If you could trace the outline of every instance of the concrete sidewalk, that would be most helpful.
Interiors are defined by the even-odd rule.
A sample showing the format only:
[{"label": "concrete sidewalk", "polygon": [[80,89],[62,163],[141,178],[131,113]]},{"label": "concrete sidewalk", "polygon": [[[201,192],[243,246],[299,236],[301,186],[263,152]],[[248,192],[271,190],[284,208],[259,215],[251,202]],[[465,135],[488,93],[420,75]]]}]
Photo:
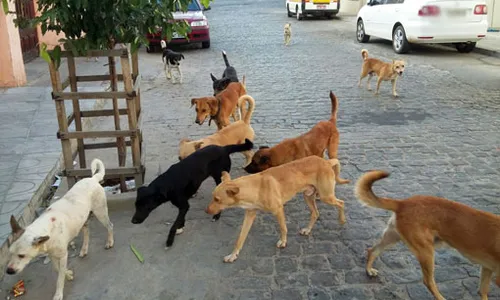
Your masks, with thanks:
[{"label": "concrete sidewalk", "polygon": [[[487,32],[486,37],[477,43],[475,50],[473,52],[489,56],[496,57],[500,58],[500,32]],[[335,21],[339,20],[348,23],[352,26],[353,38],[355,37],[356,23],[356,16],[348,15],[343,15],[339,14],[339,19],[335,20]]]},{"label": "concrete sidewalk", "polygon": [[[0,89],[0,101],[2,105],[0,109],[0,247],[0,267],[5,264],[7,248],[5,241],[10,232],[9,220],[11,215],[17,216],[22,224],[30,223],[35,217],[36,210],[42,203],[53,182],[58,169],[61,156],[61,143],[56,137],[58,126],[54,103],[51,97],[50,78],[46,62],[39,58],[25,65],[29,83],[24,87],[5,89]],[[89,62],[82,59],[77,61],[77,75],[107,74],[107,67],[103,66],[107,61]],[[80,91],[103,90],[100,82],[79,85]],[[102,100],[89,100],[81,104],[82,109],[94,109],[102,105]],[[64,60],[60,68],[62,81],[67,77],[67,66]],[[91,128],[91,120],[84,120],[84,128]],[[66,102],[67,114],[73,110],[70,103]],[[3,275],[1,271],[0,279]]]}]

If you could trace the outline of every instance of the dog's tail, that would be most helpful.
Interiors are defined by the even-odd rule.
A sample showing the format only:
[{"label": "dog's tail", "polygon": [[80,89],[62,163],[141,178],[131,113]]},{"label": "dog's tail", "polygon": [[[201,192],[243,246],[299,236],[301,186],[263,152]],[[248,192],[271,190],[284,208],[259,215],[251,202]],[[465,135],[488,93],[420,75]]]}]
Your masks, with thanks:
[{"label": "dog's tail", "polygon": [[[241,109],[242,118],[245,123],[249,125],[250,124],[250,120],[254,110],[255,105],[255,101],[253,97],[247,94],[242,96],[238,99],[238,103]],[[248,109],[247,111],[246,104],[247,102],[248,104]]]},{"label": "dog's tail", "polygon": [[328,161],[332,167],[335,175],[335,180],[337,184],[345,184],[350,183],[350,180],[341,178],[340,175],[340,169],[341,169],[339,160],[335,158],[331,159],[328,160]]},{"label": "dog's tail", "polygon": [[331,100],[331,116],[329,121],[335,123],[336,125],[337,117],[338,105],[338,100],[337,98],[331,90],[329,95]]},{"label": "dog's tail", "polygon": [[377,170],[373,171],[370,171],[362,175],[358,180],[356,184],[355,190],[355,194],[358,199],[362,204],[367,205],[372,207],[381,208],[386,210],[397,211],[399,207],[400,201],[392,199],[386,198],[380,198],[374,194],[372,190],[372,186],[374,182],[389,176],[388,172]]},{"label": "dog's tail", "polygon": [[228,60],[227,55],[225,51],[222,51],[223,58],[225,63],[226,67],[230,67],[230,64]]},{"label": "dog's tail", "polygon": [[245,143],[243,144],[238,144],[228,145],[223,147],[225,151],[229,154],[231,154],[237,152],[241,152],[250,150],[253,148],[253,144],[249,139],[245,139]]},{"label": "dog's tail", "polygon": [[92,178],[95,178],[98,182],[102,181],[105,175],[105,169],[104,165],[102,161],[98,159],[94,159],[91,163],[91,166]]},{"label": "dog's tail", "polygon": [[366,60],[368,57],[368,50],[364,49],[363,50],[362,48],[361,53],[363,60]]}]

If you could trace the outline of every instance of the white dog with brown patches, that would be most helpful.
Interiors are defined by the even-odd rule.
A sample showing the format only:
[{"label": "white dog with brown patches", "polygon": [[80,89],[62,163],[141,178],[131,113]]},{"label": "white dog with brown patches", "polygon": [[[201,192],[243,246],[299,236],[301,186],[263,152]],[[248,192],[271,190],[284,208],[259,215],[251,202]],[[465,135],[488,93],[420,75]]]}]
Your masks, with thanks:
[{"label": "white dog with brown patches", "polygon": [[113,225],[109,219],[106,197],[104,189],[100,184],[106,172],[103,163],[98,159],[94,159],[91,164],[92,177],[83,179],[78,182],[59,200],[50,205],[40,217],[24,229],[18,224],[14,216],[11,216],[12,235],[9,239],[9,245],[10,259],[8,263],[6,273],[12,275],[21,272],[32,259],[42,254],[48,254],[58,274],[56,291],[53,300],[62,300],[65,279],[73,280],[73,272],[67,269],[68,251],[68,244],[83,230],[83,240],[80,257],[87,255],[89,243],[88,219],[91,211],[108,230],[106,249],[112,248],[114,243],[113,232]]}]

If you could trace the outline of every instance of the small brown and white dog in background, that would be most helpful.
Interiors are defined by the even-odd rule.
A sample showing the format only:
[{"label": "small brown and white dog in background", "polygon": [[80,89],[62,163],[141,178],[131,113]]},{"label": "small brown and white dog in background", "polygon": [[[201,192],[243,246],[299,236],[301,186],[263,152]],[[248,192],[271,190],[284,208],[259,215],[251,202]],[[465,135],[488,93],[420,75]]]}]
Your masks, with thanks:
[{"label": "small brown and white dog in background", "polygon": [[286,23],[284,27],[284,34],[285,44],[287,47],[290,43],[292,31],[291,28],[291,23]]},{"label": "small brown and white dog in background", "polygon": [[396,82],[398,77],[402,76],[405,68],[405,62],[402,60],[393,60],[392,63],[387,63],[375,58],[368,58],[368,50],[362,49],[361,51],[363,62],[360,78],[358,82],[358,87],[362,86],[361,85],[361,80],[367,76],[368,76],[367,83],[366,82],[367,89],[371,91],[370,82],[371,78],[376,74],[378,77],[377,81],[377,85],[375,95],[378,95],[381,82],[390,80],[392,84],[392,95],[395,97],[399,96],[396,91]]}]

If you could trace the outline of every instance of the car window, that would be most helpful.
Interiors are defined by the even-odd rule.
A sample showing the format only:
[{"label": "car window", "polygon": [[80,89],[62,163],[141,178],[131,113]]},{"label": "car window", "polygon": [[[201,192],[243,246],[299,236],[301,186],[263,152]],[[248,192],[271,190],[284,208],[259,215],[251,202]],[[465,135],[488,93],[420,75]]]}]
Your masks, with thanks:
[{"label": "car window", "polygon": [[385,0],[371,0],[370,3],[370,5],[374,6],[375,5],[379,5],[384,4]]},{"label": "car window", "polygon": [[[192,0],[189,4],[187,10],[188,11],[200,11],[202,10],[197,0]],[[180,11],[180,8],[178,2],[176,2],[176,11]]]}]

